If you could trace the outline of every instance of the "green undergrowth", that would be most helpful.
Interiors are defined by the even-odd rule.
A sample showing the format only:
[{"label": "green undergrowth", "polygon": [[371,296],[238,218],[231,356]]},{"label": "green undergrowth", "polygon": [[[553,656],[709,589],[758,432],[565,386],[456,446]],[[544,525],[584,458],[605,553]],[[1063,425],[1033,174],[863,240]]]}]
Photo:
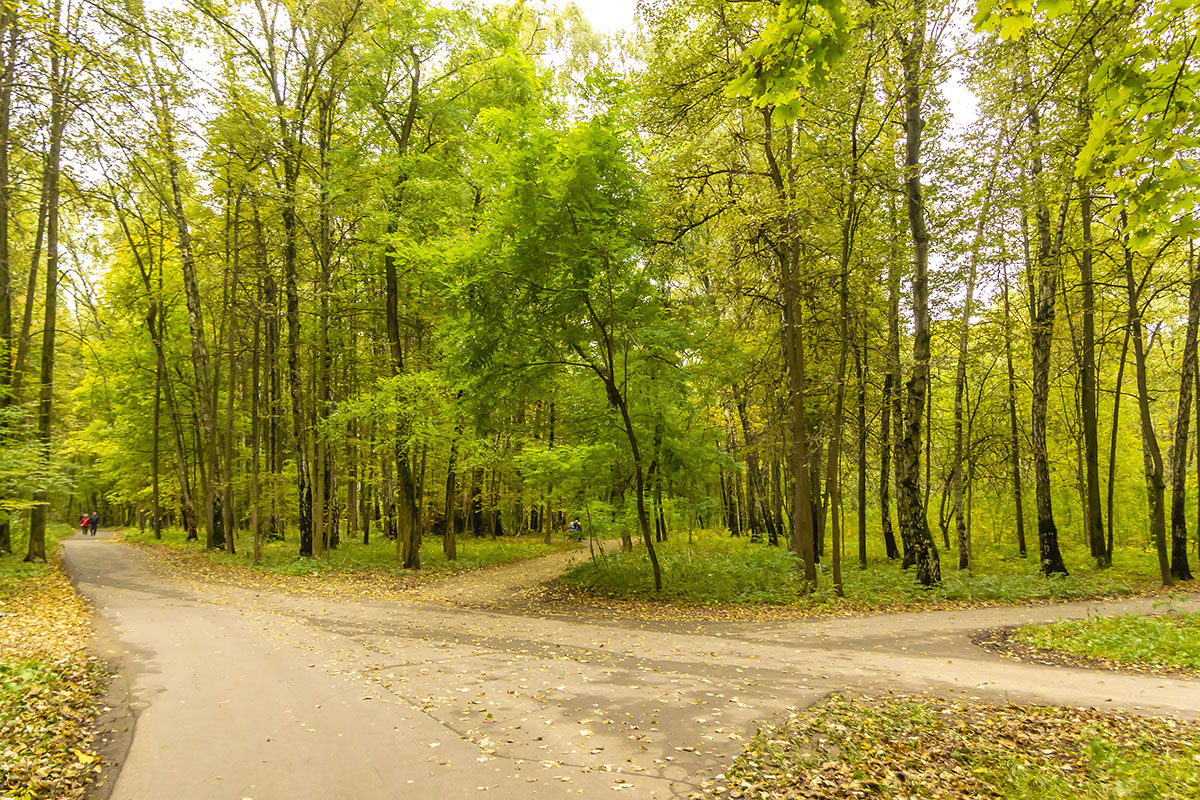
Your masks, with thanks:
[{"label": "green undergrowth", "polygon": [[1193,671],[1200,671],[1200,612],[1188,613],[1167,613],[1150,616],[1132,614],[1115,617],[1098,617],[1022,627],[1013,634],[1016,639],[1032,646],[1086,657],[1106,659],[1127,664]]},{"label": "green undergrowth", "polygon": [[[261,561],[256,568],[284,575],[320,575],[334,573],[379,573],[398,576],[407,572],[400,566],[395,542],[382,537],[374,538],[366,546],[358,539],[342,539],[339,546],[318,558],[298,556],[298,541],[294,532],[290,532],[286,540],[263,541]],[[501,565],[578,547],[574,542],[555,541],[547,545],[540,536],[483,538],[465,537],[458,538],[457,559],[451,562],[444,556],[441,538],[428,537],[423,541],[420,550],[422,571],[430,573],[453,573]],[[163,540],[155,541],[151,530],[127,529],[124,533],[126,541],[157,545],[202,554],[215,563],[253,566],[252,541],[245,535],[238,536],[235,555],[221,550],[205,551],[202,541],[187,542],[183,529],[172,528],[163,531]]]},{"label": "green undergrowth", "polygon": [[942,553],[942,584],[929,589],[916,584],[915,570],[902,570],[898,561],[889,561],[879,553],[869,553],[867,570],[860,569],[856,557],[843,559],[844,599],[835,596],[828,557],[820,567],[817,591],[806,594],[795,556],[785,548],[705,530],[689,539],[684,535],[656,545],[663,573],[663,593],[655,593],[647,555],[639,548],[630,553],[618,552],[579,563],[562,577],[562,582],[573,590],[596,597],[662,601],[694,605],[769,605],[836,606],[849,609],[911,606],[944,603],[1008,603],[1039,600],[1058,600],[1125,595],[1152,588],[1158,584],[1156,561],[1152,553],[1132,548],[1120,548],[1114,555],[1114,567],[1096,570],[1084,549],[1067,547],[1064,551],[1071,575],[1046,578],[1041,575],[1036,557],[1025,558],[1001,545],[980,553],[971,572],[956,569],[956,553]]},{"label": "green undergrowth", "polygon": [[796,714],[779,725],[761,730],[731,768],[693,797],[780,798],[863,798],[998,798],[1002,800],[1114,800],[1118,798],[1158,800],[1200,797],[1200,727],[1193,723],[1057,707],[995,706],[899,696],[852,698],[836,696],[815,707]]},{"label": "green undergrowth", "polygon": [[[54,569],[53,565],[41,562],[27,563],[23,561],[28,548],[27,525],[23,520],[14,527],[12,538],[13,552],[0,554],[0,598],[11,594],[18,590],[25,582],[45,575],[48,570]],[[71,536],[75,530],[64,523],[52,523],[47,525],[45,536],[46,551],[52,562],[59,551],[62,539]]]}]

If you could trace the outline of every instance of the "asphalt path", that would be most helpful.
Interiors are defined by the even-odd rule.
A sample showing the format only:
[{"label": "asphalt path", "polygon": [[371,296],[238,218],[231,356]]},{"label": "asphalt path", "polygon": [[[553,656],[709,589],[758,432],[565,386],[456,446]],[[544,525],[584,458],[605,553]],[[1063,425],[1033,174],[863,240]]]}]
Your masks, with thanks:
[{"label": "asphalt path", "polygon": [[[833,691],[913,692],[968,699],[1062,704],[1200,719],[1200,681],[1013,662],[973,645],[970,636],[979,630],[1023,623],[1157,609],[1152,599],[754,623],[672,622],[537,613],[527,602],[514,611],[481,609],[488,592],[515,593],[563,566],[566,555],[487,571],[429,586],[402,602],[318,598],[199,582],[157,569],[143,552],[112,539],[76,537],[65,542],[65,565],[80,591],[93,603],[122,692],[112,717],[122,766],[104,790],[117,800],[269,800],[486,797],[519,798],[609,797],[615,792],[638,798],[686,798],[727,766],[761,725],[792,708],[807,706]],[[1195,597],[1173,601],[1177,607],[1200,608]]]}]

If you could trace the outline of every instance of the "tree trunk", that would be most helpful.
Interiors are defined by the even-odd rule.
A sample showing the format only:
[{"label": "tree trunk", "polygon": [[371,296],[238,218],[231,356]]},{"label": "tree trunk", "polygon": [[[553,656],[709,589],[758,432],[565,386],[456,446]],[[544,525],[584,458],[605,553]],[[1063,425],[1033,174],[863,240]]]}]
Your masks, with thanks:
[{"label": "tree trunk", "polygon": [[[890,494],[892,479],[892,441],[893,425],[899,431],[900,408],[899,373],[900,367],[899,350],[899,260],[895,251],[896,245],[894,210],[889,202],[889,229],[893,234],[888,270],[888,322],[887,363],[883,386],[880,433],[880,503],[881,523],[887,559],[895,559],[901,556],[893,531]],[[905,542],[905,553],[910,549]]]},{"label": "tree trunk", "polygon": [[229,365],[227,380],[222,481],[222,517],[226,551],[232,555],[235,551],[235,541],[234,537],[235,517],[233,486],[233,474],[234,404],[238,375],[237,370],[238,324],[237,315],[240,274],[240,216],[241,196],[240,192],[234,204],[232,223],[233,227],[232,274],[230,282],[230,301],[227,306],[226,337],[225,350]]},{"label": "tree trunk", "polygon": [[456,470],[458,441],[460,431],[456,428],[455,438],[452,440],[449,455],[445,488],[443,553],[448,560],[453,561],[457,559],[457,533],[455,513],[455,499],[457,488],[457,474]]},{"label": "tree trunk", "polygon": [[637,510],[639,525],[651,564],[656,593],[662,591],[662,574],[653,539],[650,530],[649,518],[645,504],[645,489],[642,459],[636,435],[631,422],[626,399],[621,394],[614,378],[615,372],[610,366],[606,383],[607,393],[610,401],[614,401],[621,414],[635,467],[635,483]]},{"label": "tree trunk", "polygon": [[1092,556],[1100,567],[1110,566],[1110,558],[1105,542],[1103,522],[1101,515],[1098,464],[1098,419],[1096,389],[1097,382],[1095,356],[1093,257],[1091,225],[1092,199],[1088,187],[1082,185],[1081,214],[1083,241],[1081,260],[1081,274],[1083,297],[1083,352],[1081,406],[1085,454],[1087,509],[1085,517],[1087,536]]},{"label": "tree trunk", "polygon": [[[1124,268],[1129,310],[1129,324],[1134,347],[1136,377],[1140,418],[1149,497],[1151,533],[1157,552],[1162,582],[1165,587],[1171,585],[1173,580],[1169,563],[1165,529],[1163,462],[1155,433],[1153,429],[1146,369],[1146,348],[1144,342],[1139,300],[1133,272],[1133,254],[1126,244],[1124,254]],[[1126,226],[1125,215],[1122,211],[1121,220],[1122,231]]]},{"label": "tree trunk", "polygon": [[1106,513],[1107,529],[1106,556],[1111,564],[1114,539],[1114,502],[1117,450],[1119,427],[1121,393],[1124,369],[1126,365],[1131,332],[1131,327],[1126,323],[1117,375],[1115,382],[1108,470]]},{"label": "tree trunk", "polygon": [[281,380],[278,365],[280,341],[278,290],[268,259],[266,241],[261,220],[258,200],[256,197],[252,206],[256,243],[256,260],[262,280],[263,302],[262,306],[264,333],[263,366],[265,370],[266,418],[265,434],[270,512],[267,530],[268,538],[283,538],[284,524],[281,517],[279,492],[282,469],[283,441],[281,426],[283,417]]},{"label": "tree trunk", "polygon": [[926,30],[926,8],[923,0],[914,2],[915,19],[911,36],[903,45],[902,54],[905,94],[905,162],[906,172],[905,191],[907,210],[914,248],[913,295],[914,328],[913,371],[907,385],[907,407],[903,436],[897,443],[898,468],[901,475],[898,486],[900,526],[913,548],[919,584],[930,586],[941,582],[939,553],[927,525],[926,504],[921,495],[920,458],[922,418],[928,389],[931,327],[929,309],[928,266],[928,236],[921,182],[920,155],[923,122],[921,118],[921,90]]},{"label": "tree trunk", "polygon": [[[543,532],[543,540],[545,544],[550,544],[554,526],[550,501],[544,504],[542,516],[540,522]],[[548,450],[553,451],[555,443],[555,416],[556,408],[555,403],[551,400],[549,407]],[[552,484],[548,488],[547,495],[552,498],[554,488]]]},{"label": "tree trunk", "polygon": [[1046,434],[1051,351],[1055,313],[1056,287],[1061,236],[1067,205],[1064,198],[1057,241],[1052,240],[1050,215],[1043,185],[1040,133],[1040,116],[1030,77],[1027,44],[1023,54],[1024,89],[1026,97],[1028,121],[1033,153],[1030,172],[1036,203],[1035,212],[1038,240],[1036,296],[1032,336],[1032,359],[1033,363],[1031,436],[1035,468],[1035,485],[1037,505],[1039,548],[1042,571],[1046,575],[1067,573],[1058,545],[1057,528],[1053,516]]},{"label": "tree trunk", "polygon": [[[763,528],[772,529],[773,525],[769,518],[764,497],[765,493],[755,441],[751,434],[747,410],[747,399],[744,392],[740,391],[735,383],[733,390],[737,415],[742,432],[748,469],[747,490],[747,501],[752,541],[761,541]],[[656,493],[661,495],[661,477],[659,477]],[[655,474],[659,471],[657,455],[655,461]]]},{"label": "tree trunk", "polygon": [[964,393],[966,389],[968,344],[979,261],[982,255],[986,226],[990,214],[992,193],[999,164],[1002,145],[1005,139],[1006,127],[1002,125],[1000,133],[997,138],[987,179],[983,187],[981,204],[970,255],[966,292],[960,321],[959,342],[955,387],[954,428],[954,462],[952,468],[954,479],[954,513],[959,553],[959,569],[970,569],[972,565],[972,555],[970,529],[964,518],[963,437]]},{"label": "tree trunk", "polygon": [[1200,323],[1200,269],[1196,268],[1193,243],[1189,247],[1190,282],[1187,325],[1181,372],[1174,441],[1172,471],[1171,528],[1171,574],[1175,580],[1191,580],[1193,576],[1189,569],[1185,498],[1188,456],[1188,438],[1197,347],[1197,328]]},{"label": "tree trunk", "polygon": [[[261,414],[262,407],[261,398],[262,389],[260,355],[261,339],[261,321],[260,314],[256,313],[253,319],[253,341],[251,353],[251,458],[250,481],[250,522],[253,552],[253,563],[258,564],[261,559],[261,529],[260,484],[262,431]],[[255,305],[256,310],[262,307],[261,281],[256,292]]]},{"label": "tree trunk", "polygon": [[868,351],[865,319],[861,321],[862,339],[859,346],[855,351],[855,358],[858,395],[857,399],[858,475],[857,517],[858,525],[858,552],[860,569],[867,569],[867,523],[866,519],[867,501],[867,450],[866,387],[865,373]]},{"label": "tree trunk", "polygon": [[[10,219],[10,128],[12,88],[15,76],[18,21],[15,7],[0,3],[0,54],[3,58],[0,74],[0,409],[6,409],[13,401],[13,375],[12,280],[10,261],[9,227]],[[10,526],[11,511],[0,511],[0,553],[12,553]],[[8,437],[7,421],[0,422],[0,444]],[[7,33],[10,42],[5,46],[4,39]]]},{"label": "tree trunk", "polygon": [[[788,384],[788,419],[791,439],[788,459],[793,482],[792,525],[791,548],[800,558],[806,584],[810,589],[816,587],[817,581],[810,476],[811,469],[805,401],[807,379],[802,331],[801,287],[799,269],[799,248],[795,240],[797,223],[794,215],[789,213],[784,218],[781,242],[774,250],[780,269],[778,277],[783,307],[781,326],[781,344]],[[773,124],[770,109],[764,109],[764,151],[778,199],[788,207],[795,200],[795,168],[792,162],[792,130],[788,130],[785,142],[786,176],[780,165],[773,146]]]},{"label": "tree trunk", "polygon": [[[51,454],[51,433],[57,299],[61,143],[67,118],[66,105],[66,82],[58,28],[61,11],[61,0],[55,0],[52,28],[49,38],[51,107],[50,112],[49,146],[45,168],[45,181],[47,192],[46,287],[40,373],[37,440],[44,459],[49,462]],[[46,561],[45,531],[49,497],[47,489],[43,487],[35,491],[30,516],[30,528],[25,562]]]},{"label": "tree trunk", "polygon": [[156,365],[156,374],[151,457],[153,532],[155,540],[162,540],[162,521],[160,487],[160,466],[161,406],[162,388],[164,377],[161,365]]},{"label": "tree trunk", "polygon": [[1015,515],[1015,521],[1020,557],[1027,557],[1027,548],[1024,529],[1022,480],[1020,466],[1020,442],[1017,416],[1015,379],[1012,352],[1012,341],[1008,275],[1005,265],[1003,276],[1003,290],[1005,351],[1007,374],[1007,394],[1010,430],[1009,453]]},{"label": "tree trunk", "polygon": [[204,498],[206,525],[206,547],[217,547],[214,487],[218,472],[218,443],[216,419],[213,403],[213,378],[208,355],[201,300],[189,225],[183,204],[181,180],[181,163],[174,139],[174,122],[165,88],[167,84],[158,68],[153,46],[153,39],[148,36],[146,45],[151,67],[151,75],[156,85],[151,97],[153,109],[162,134],[160,141],[170,180],[170,196],[169,211],[175,225],[179,257],[182,269],[191,343],[192,364],[195,382],[195,400],[203,436],[198,438],[205,469]]}]

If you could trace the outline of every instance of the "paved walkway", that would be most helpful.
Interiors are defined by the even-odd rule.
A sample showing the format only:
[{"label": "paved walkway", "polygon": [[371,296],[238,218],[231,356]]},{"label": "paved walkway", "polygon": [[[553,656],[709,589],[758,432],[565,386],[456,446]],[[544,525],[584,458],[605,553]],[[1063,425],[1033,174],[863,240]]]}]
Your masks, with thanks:
[{"label": "paved walkway", "polygon": [[[925,692],[961,697],[1055,703],[1199,718],[1200,681],[1021,664],[972,646],[970,633],[987,627],[1153,608],[1150,600],[938,612],[770,623],[682,623],[574,620],[462,608],[449,603],[482,604],[479,585],[459,598],[447,582],[405,603],[334,601],[208,585],[156,574],[139,551],[114,541],[76,537],[66,544],[67,569],[121,642],[120,661],[136,718],[134,737],[111,797],[122,800],[170,797],[179,800],[279,800],[489,796],[521,798],[606,797],[615,790],[639,798],[686,797],[727,765],[763,721],[838,689]],[[524,564],[495,571],[494,585],[509,586],[515,574],[530,578],[548,567]],[[1195,597],[1179,604],[1200,609]]]}]

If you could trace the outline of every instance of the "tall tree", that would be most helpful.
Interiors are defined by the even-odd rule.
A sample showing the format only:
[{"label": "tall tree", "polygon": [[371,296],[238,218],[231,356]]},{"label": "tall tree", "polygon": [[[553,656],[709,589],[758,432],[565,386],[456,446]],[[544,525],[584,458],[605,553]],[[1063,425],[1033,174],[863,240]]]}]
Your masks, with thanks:
[{"label": "tall tree", "polygon": [[907,384],[907,398],[903,435],[897,443],[899,514],[902,532],[913,548],[918,580],[922,585],[933,585],[941,581],[940,562],[936,546],[928,527],[925,503],[921,495],[920,458],[922,423],[929,386],[930,339],[931,333],[928,275],[929,238],[921,178],[921,149],[924,124],[922,117],[922,87],[926,79],[925,73],[927,12],[924,0],[915,0],[912,7],[911,28],[906,32],[898,31],[896,35],[900,43],[904,86],[905,178],[905,198],[913,245],[913,301],[914,335],[912,374]]},{"label": "tall tree", "polygon": [[[42,338],[38,406],[38,441],[44,459],[51,459],[51,436],[54,390],[54,373],[57,320],[57,297],[59,274],[59,249],[61,186],[61,162],[63,137],[68,118],[72,51],[64,46],[63,11],[61,0],[55,0],[46,33],[46,45],[49,51],[49,74],[50,112],[47,153],[43,178],[47,198],[45,307]],[[43,487],[35,491],[33,507],[30,514],[30,533],[25,561],[46,561],[45,534],[49,497],[47,489]]]},{"label": "tall tree", "polygon": [[1171,576],[1177,580],[1191,580],[1193,576],[1189,567],[1186,513],[1185,509],[1189,430],[1193,397],[1193,380],[1197,355],[1197,329],[1200,324],[1200,271],[1195,262],[1195,243],[1189,243],[1188,267],[1189,271],[1189,296],[1185,343],[1180,370],[1180,386],[1176,409],[1175,438],[1171,453],[1172,494],[1171,499]]}]

